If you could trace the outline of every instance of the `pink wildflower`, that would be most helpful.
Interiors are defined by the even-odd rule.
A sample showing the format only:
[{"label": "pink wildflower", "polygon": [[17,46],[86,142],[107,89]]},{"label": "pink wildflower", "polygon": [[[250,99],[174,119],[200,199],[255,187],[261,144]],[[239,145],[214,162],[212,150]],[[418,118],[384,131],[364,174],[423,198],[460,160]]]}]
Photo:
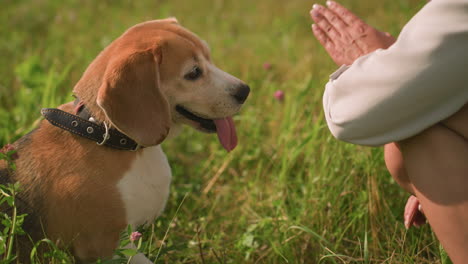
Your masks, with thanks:
[{"label": "pink wildflower", "polygon": [[266,70],[270,70],[272,67],[273,66],[269,63],[267,62],[263,64],[263,68]]},{"label": "pink wildflower", "polygon": [[[6,154],[11,151],[14,151],[15,149],[12,144],[7,144],[2,148],[0,149],[0,153]],[[19,157],[17,153],[16,152],[12,154],[11,157],[12,160],[18,159],[18,157]]]},{"label": "pink wildflower", "polygon": [[134,232],[132,232],[130,236],[130,241],[134,242],[138,240],[142,237],[142,234],[140,232],[136,231]]},{"label": "pink wildflower", "polygon": [[285,96],[283,91],[279,90],[278,90],[274,93],[274,97],[279,101],[282,102],[284,100],[284,96]]}]

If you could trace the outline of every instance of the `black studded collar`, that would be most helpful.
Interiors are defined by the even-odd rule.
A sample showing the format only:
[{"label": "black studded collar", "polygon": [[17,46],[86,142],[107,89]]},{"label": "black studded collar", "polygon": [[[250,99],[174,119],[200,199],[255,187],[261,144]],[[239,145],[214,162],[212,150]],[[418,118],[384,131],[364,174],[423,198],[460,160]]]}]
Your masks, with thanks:
[{"label": "black studded collar", "polygon": [[103,145],[120,150],[136,151],[141,147],[138,143],[119,131],[113,128],[108,128],[106,124],[102,125],[95,122],[83,104],[79,102],[75,102],[76,107],[75,109],[76,115],[54,108],[45,108],[41,109],[41,113],[45,118],[48,121],[53,125],[77,135],[81,136],[94,141],[99,145]]}]

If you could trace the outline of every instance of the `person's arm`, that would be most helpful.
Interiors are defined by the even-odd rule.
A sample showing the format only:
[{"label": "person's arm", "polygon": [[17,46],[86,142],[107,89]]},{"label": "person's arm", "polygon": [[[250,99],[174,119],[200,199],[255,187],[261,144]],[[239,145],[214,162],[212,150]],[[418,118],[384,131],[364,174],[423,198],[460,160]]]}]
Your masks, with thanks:
[{"label": "person's arm", "polygon": [[439,122],[457,112],[468,100],[468,0],[434,0],[429,3],[405,26],[396,43],[386,50],[378,50],[358,59],[347,69],[340,73],[332,75],[330,81],[326,86],[323,102],[326,119],[332,134],[340,140],[363,145],[379,145],[408,138]]}]

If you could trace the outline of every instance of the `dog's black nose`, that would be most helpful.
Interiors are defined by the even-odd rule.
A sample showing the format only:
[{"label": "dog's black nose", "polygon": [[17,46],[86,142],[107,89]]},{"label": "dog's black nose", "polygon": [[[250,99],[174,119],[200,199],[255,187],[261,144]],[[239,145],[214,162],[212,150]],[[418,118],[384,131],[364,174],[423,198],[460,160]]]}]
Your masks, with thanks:
[{"label": "dog's black nose", "polygon": [[250,87],[247,85],[245,84],[241,84],[236,90],[234,95],[233,93],[233,97],[236,99],[239,104],[243,104],[247,98],[250,92]]}]

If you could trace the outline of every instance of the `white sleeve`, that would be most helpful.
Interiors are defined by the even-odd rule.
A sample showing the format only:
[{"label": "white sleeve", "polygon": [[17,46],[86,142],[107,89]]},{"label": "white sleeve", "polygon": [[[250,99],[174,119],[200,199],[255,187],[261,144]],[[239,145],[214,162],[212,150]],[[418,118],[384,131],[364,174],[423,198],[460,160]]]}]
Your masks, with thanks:
[{"label": "white sleeve", "polygon": [[455,113],[468,102],[468,0],[432,0],[405,26],[395,44],[386,50],[379,50],[358,59],[350,66],[343,67],[330,76],[330,80],[326,85],[323,101],[326,120],[329,128],[334,136],[341,140],[357,144],[374,146],[404,139],[417,134]]}]

